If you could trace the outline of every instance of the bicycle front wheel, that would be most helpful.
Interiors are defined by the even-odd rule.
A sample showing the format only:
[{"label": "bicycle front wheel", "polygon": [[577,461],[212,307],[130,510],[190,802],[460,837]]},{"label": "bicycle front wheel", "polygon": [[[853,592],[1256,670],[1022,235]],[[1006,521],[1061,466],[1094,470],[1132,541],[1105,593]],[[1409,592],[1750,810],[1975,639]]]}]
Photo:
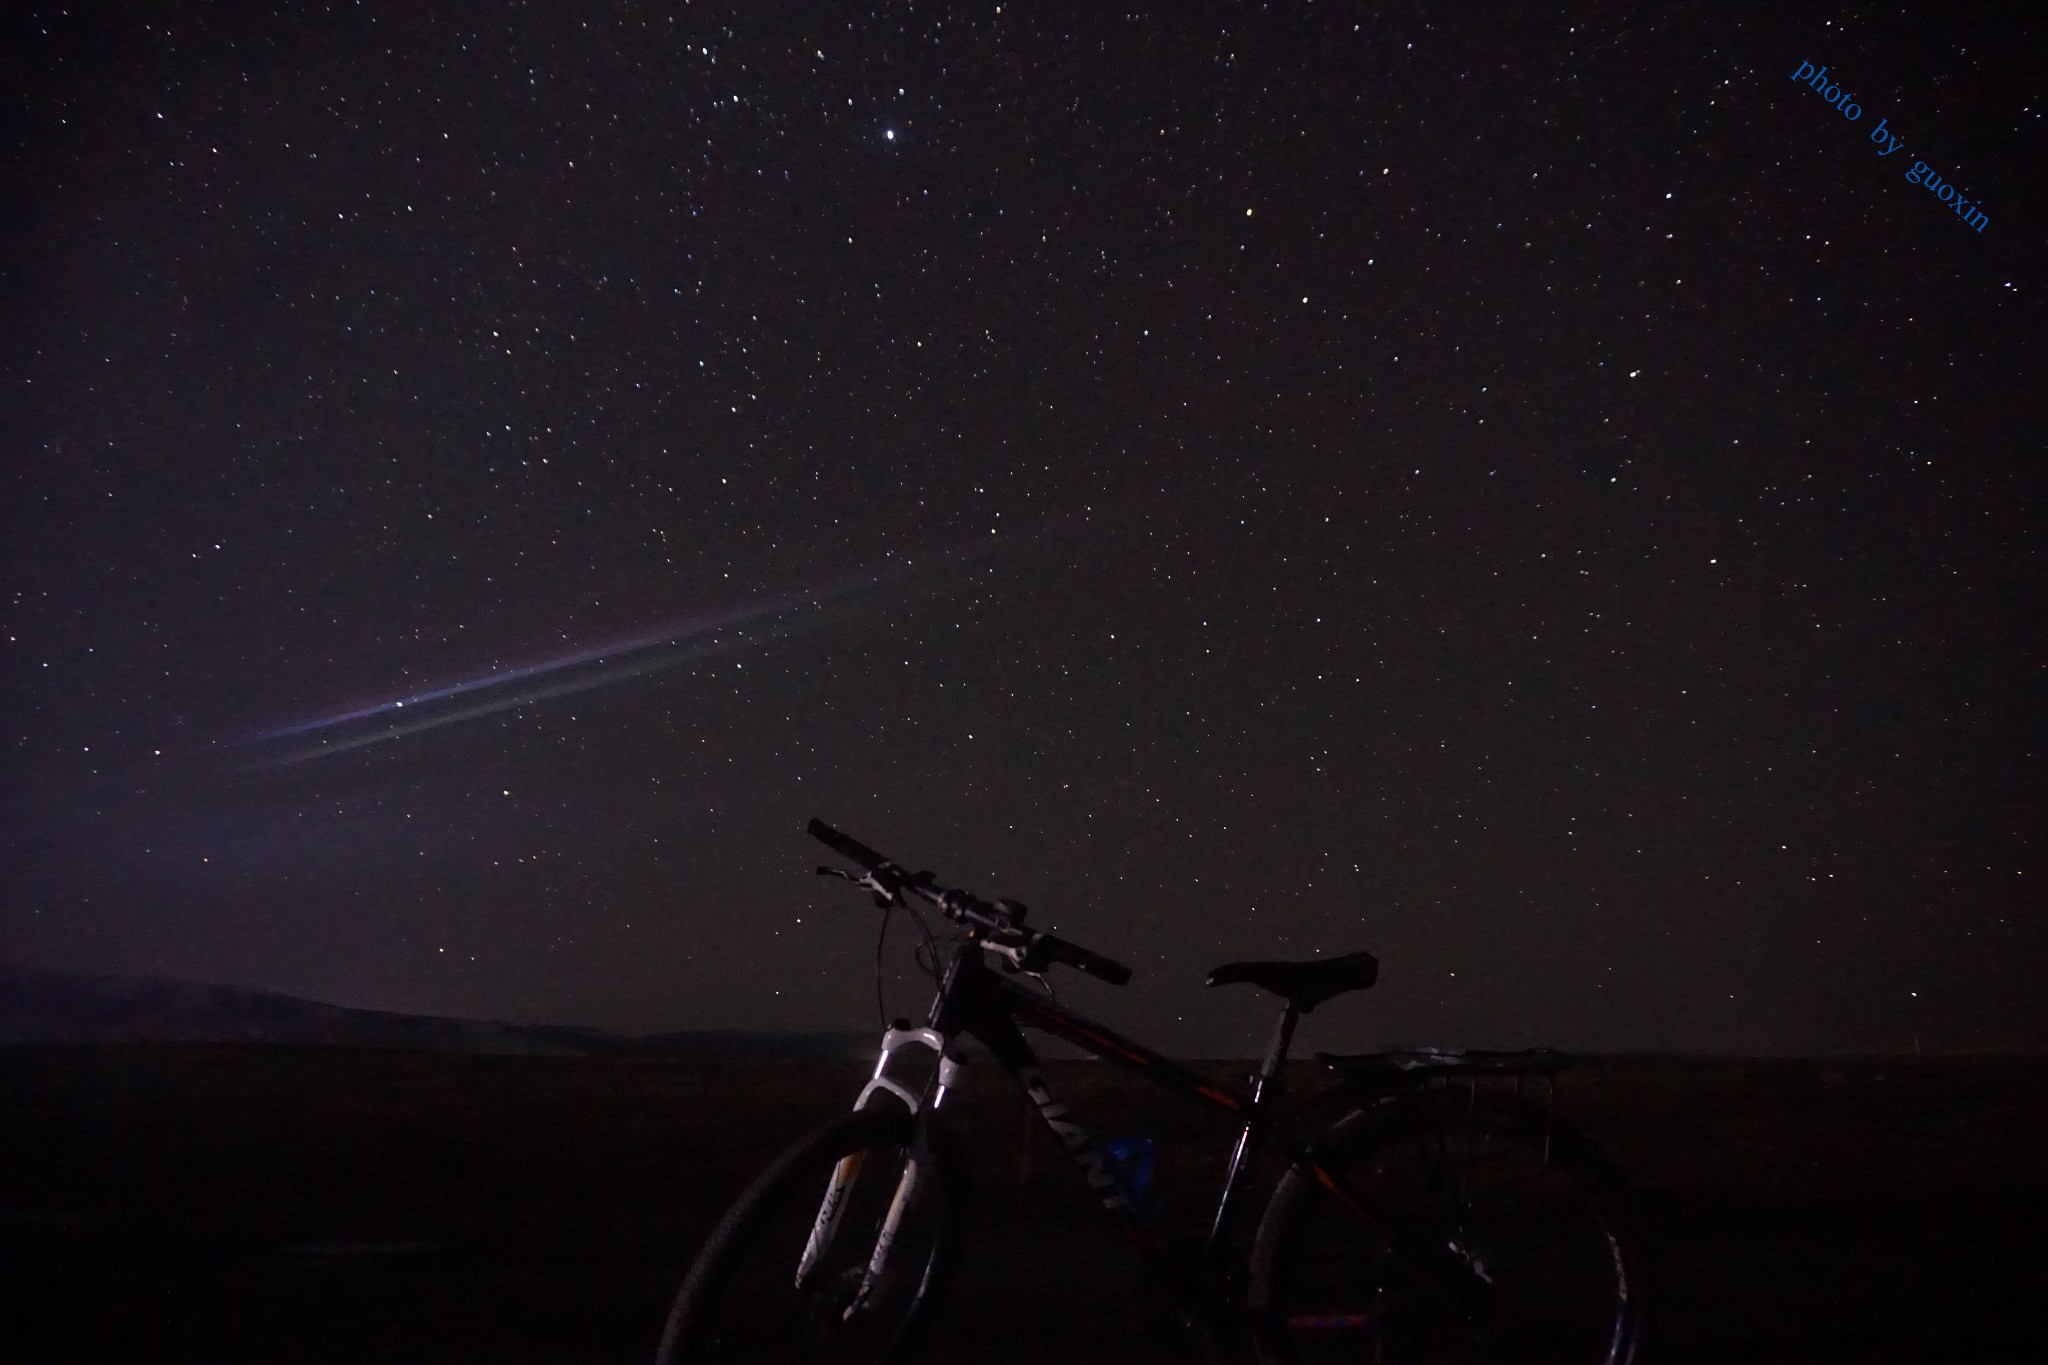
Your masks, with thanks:
[{"label": "bicycle front wheel", "polygon": [[1269,1365],[1320,1365],[1324,1362],[1497,1365],[1629,1365],[1640,1344],[1643,1306],[1639,1261],[1614,1180],[1596,1149],[1531,1106],[1503,1097],[1451,1090],[1394,1097],[1358,1108],[1331,1127],[1316,1148],[1317,1159],[1367,1211],[1365,1218],[1304,1171],[1289,1171],[1269,1203],[1254,1244],[1249,1300],[1261,1327],[1260,1356]]},{"label": "bicycle front wheel", "polygon": [[904,1111],[892,1108],[848,1114],[790,1148],[746,1190],[713,1232],[678,1292],[657,1353],[657,1365],[783,1365],[787,1362],[843,1362],[853,1365],[912,1360],[950,1261],[957,1220],[955,1180],[928,1140],[929,1128]]}]

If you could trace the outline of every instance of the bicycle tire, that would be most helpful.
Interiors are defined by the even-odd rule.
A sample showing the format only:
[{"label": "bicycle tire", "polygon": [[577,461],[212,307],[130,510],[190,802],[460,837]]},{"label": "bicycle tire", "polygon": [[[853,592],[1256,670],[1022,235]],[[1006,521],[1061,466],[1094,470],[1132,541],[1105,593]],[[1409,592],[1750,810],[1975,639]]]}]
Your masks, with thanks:
[{"label": "bicycle tire", "polygon": [[[735,1202],[708,1238],[677,1293],[656,1354],[656,1365],[777,1365],[781,1362],[857,1362],[861,1365],[902,1365],[915,1359],[951,1263],[960,1209],[955,1165],[916,1116],[894,1107],[847,1114],[796,1143],[773,1162]],[[913,1155],[920,1165],[914,1193],[890,1247],[884,1274],[863,1301],[859,1291],[903,1169]],[[828,1246],[801,1284],[796,1275],[835,1172],[846,1158],[858,1158],[858,1169],[843,1195]]]},{"label": "bicycle tire", "polygon": [[[1332,1124],[1314,1146],[1317,1159],[1348,1186],[1395,1237],[1380,1234],[1300,1169],[1287,1172],[1271,1197],[1256,1236],[1249,1271],[1248,1299],[1263,1365],[1318,1365],[1322,1361],[1574,1365],[1631,1365],[1640,1350],[1644,1319],[1641,1258],[1624,1209],[1619,1180],[1594,1145],[1529,1104],[1454,1087],[1387,1097],[1361,1105]],[[1474,1295],[1460,1296],[1393,1243],[1404,1238],[1448,1253],[1486,1276]]]}]

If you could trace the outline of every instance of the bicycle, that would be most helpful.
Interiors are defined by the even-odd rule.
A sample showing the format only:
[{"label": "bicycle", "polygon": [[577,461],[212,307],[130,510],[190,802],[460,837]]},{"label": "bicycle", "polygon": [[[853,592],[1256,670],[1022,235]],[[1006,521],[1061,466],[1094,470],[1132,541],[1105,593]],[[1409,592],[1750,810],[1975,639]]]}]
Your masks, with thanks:
[{"label": "bicycle", "polygon": [[[1630,1365],[1641,1346],[1643,1311],[1637,1254],[1611,1168],[1592,1145],[1520,1094],[1522,1076],[1551,1074],[1565,1060],[1552,1053],[1391,1052],[1316,1056],[1336,1083],[1300,1120],[1279,1117],[1276,1086],[1299,1018],[1335,996],[1374,984],[1378,964],[1369,952],[1302,962],[1237,962],[1215,969],[1207,984],[1251,983],[1283,998],[1283,1008],[1248,1093],[1231,1091],[1053,1000],[1042,973],[1058,964],[1121,986],[1132,976],[1125,965],[1027,925],[1022,903],[984,900],[907,869],[816,819],[807,831],[863,870],[816,869],[863,887],[886,913],[908,908],[922,935],[920,953],[937,986],[923,1025],[893,1024],[852,1111],[790,1147],[742,1194],[710,1235],[677,1294],[657,1352],[657,1365],[800,1360],[907,1361],[916,1354],[946,1285],[960,1231],[961,1158],[938,1116],[961,1079],[960,1039],[976,1038],[1017,1083],[1146,1264],[1181,1290],[1178,1315],[1188,1339],[1207,1352],[1247,1346],[1261,1363],[1548,1360],[1564,1365]],[[1054,1095],[1019,1025],[1034,1027],[1221,1113],[1240,1128],[1205,1236],[1186,1265],[1138,1213],[1126,1175]],[[1284,1167],[1241,1263],[1235,1235],[1256,1156],[1275,1153]],[[944,961],[919,901],[965,931]],[[922,1081],[907,1081],[899,1058],[916,1055],[930,1068]],[[1481,1082],[1509,1075],[1517,1080],[1512,1096]]]}]

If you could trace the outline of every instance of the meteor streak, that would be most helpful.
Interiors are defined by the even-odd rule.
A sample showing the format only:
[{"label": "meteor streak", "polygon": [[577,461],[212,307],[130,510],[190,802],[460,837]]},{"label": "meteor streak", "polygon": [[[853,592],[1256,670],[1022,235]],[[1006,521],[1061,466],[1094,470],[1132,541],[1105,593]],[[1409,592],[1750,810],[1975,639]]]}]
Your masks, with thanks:
[{"label": "meteor streak", "polygon": [[579,649],[532,665],[495,670],[484,676],[264,732],[253,740],[260,743],[306,734],[484,689],[494,688],[590,663],[629,656],[645,650],[672,645],[765,618],[781,615],[811,604],[821,605],[865,588],[878,587],[908,576],[908,566],[839,579],[813,590],[788,593],[730,609],[677,620],[657,629]]},{"label": "meteor streak", "polygon": [[[255,764],[258,769],[285,766],[389,741],[435,728],[665,670],[718,654],[783,638],[815,628],[837,618],[823,611],[828,604],[906,581],[919,571],[907,562],[872,567],[819,584],[728,608],[678,619],[656,629],[589,646],[529,665],[496,669],[484,675],[267,731],[246,742],[267,746],[294,739],[306,741]],[[980,547],[962,553],[934,555],[925,563],[943,565],[985,557],[992,549]],[[809,620],[787,619],[808,608],[815,613]],[[474,698],[467,704],[448,704],[457,698]]]},{"label": "meteor streak", "polygon": [[[415,719],[370,731],[309,743],[252,765],[256,770],[283,767],[394,740],[413,734],[676,667],[722,653],[799,634],[827,623],[822,619],[769,628],[766,632],[661,651],[615,668],[507,691],[455,709],[442,709]],[[422,697],[443,697],[467,689],[455,686]],[[380,714],[401,704],[394,703],[358,714]],[[309,726],[280,734],[305,734]],[[327,722],[328,726],[342,724],[347,716]],[[534,670],[521,670],[523,676],[531,677]],[[508,676],[491,682],[512,681]]]}]

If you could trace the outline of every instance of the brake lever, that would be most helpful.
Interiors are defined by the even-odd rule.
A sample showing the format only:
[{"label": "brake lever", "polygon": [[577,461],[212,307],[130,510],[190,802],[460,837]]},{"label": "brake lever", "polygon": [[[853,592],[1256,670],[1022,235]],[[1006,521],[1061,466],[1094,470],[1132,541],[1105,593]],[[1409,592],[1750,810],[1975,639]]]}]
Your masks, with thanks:
[{"label": "brake lever", "polygon": [[883,883],[871,872],[859,876],[840,868],[822,865],[815,868],[816,875],[845,879],[871,892],[878,908],[890,908],[901,907],[904,902],[898,890]]},{"label": "brake lever", "polygon": [[978,936],[979,946],[1001,960],[1002,970],[1007,974],[1023,974],[1038,975],[1035,964],[1029,960],[1034,938],[1029,932],[1017,926],[1007,926],[996,934],[985,934]]}]

